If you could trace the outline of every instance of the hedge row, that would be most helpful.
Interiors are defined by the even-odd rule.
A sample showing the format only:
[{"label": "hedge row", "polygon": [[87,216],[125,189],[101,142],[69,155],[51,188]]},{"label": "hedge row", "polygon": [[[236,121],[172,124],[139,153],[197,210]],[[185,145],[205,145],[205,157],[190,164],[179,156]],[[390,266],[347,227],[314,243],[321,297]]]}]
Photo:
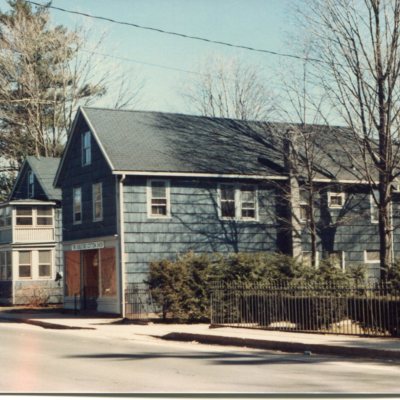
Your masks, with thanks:
[{"label": "hedge row", "polygon": [[188,321],[195,320],[210,320],[209,300],[212,281],[243,284],[269,284],[277,281],[290,280],[292,284],[315,283],[330,283],[342,286],[350,285],[353,280],[363,280],[363,269],[358,267],[345,272],[327,263],[322,263],[318,269],[306,266],[292,258],[284,255],[273,253],[238,253],[226,255],[216,254],[197,254],[190,252],[179,256],[174,260],[165,259],[151,262],[148,283],[153,299],[159,307],[161,317]]}]

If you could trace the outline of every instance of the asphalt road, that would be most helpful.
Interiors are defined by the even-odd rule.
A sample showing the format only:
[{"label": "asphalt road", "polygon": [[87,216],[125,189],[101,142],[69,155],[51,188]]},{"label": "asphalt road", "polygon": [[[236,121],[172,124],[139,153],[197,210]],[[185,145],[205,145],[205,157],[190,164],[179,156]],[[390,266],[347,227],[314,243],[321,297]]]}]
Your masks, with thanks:
[{"label": "asphalt road", "polygon": [[137,337],[133,339],[113,339],[101,337],[96,331],[70,330],[49,330],[30,325],[0,322],[0,393],[194,393],[244,393],[275,393],[279,392],[316,393],[400,393],[400,364],[389,362],[350,359],[312,355],[297,355],[274,352],[185,343],[166,342]]}]

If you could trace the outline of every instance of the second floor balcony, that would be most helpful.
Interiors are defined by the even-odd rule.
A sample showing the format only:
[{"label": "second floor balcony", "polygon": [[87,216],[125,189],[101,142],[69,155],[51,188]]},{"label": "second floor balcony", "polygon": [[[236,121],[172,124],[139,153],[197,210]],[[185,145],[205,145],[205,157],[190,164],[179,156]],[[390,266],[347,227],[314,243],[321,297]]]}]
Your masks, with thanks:
[{"label": "second floor balcony", "polygon": [[55,240],[55,230],[54,211],[55,203],[47,202],[21,201],[11,201],[0,206],[0,244],[11,243],[28,243],[51,242]]}]

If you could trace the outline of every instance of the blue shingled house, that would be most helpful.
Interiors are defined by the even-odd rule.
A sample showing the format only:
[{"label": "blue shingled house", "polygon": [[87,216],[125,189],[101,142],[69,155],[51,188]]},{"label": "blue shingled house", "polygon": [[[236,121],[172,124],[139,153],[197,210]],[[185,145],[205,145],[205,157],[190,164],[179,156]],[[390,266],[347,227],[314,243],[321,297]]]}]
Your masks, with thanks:
[{"label": "blue shingled house", "polygon": [[28,157],[23,164],[19,173],[8,201],[0,204],[0,303],[5,304],[23,304],[62,303],[63,295],[61,282],[56,282],[56,277],[60,278],[63,268],[63,256],[61,246],[62,223],[61,216],[61,190],[53,188],[53,181],[59,164],[60,158],[44,158]]},{"label": "blue shingled house", "polygon": [[[77,113],[54,182],[62,194],[65,307],[95,308],[99,311],[125,315],[124,289],[147,278],[149,261],[167,257],[174,258],[177,254],[191,250],[195,252],[235,252],[282,251],[308,261],[310,250],[307,210],[300,193],[294,197],[284,137],[290,130],[289,124],[271,124],[163,113],[116,110],[82,107]],[[339,133],[345,138],[343,129],[321,128],[319,143],[322,156],[315,173],[314,184],[318,189],[317,205],[318,258],[329,258],[343,270],[352,263],[368,264],[370,276],[379,276],[379,242],[376,215],[368,185],[358,177],[350,160],[338,159],[342,154],[326,138]]]}]

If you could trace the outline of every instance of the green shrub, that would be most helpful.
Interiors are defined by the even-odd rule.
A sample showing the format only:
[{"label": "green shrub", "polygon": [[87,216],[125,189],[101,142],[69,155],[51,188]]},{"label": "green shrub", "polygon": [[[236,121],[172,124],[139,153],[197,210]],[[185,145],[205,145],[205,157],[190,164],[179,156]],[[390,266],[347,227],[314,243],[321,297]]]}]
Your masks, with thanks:
[{"label": "green shrub", "polygon": [[330,283],[343,286],[350,284],[352,277],[351,273],[344,272],[328,263],[321,263],[319,270],[309,267],[288,256],[275,253],[238,253],[225,255],[219,254],[197,254],[191,252],[178,256],[176,260],[163,260],[155,261],[150,264],[150,273],[148,283],[153,299],[159,307],[163,319],[169,318],[188,321],[209,319],[209,301],[212,282],[244,284],[270,284],[274,282],[286,282],[296,285],[303,285],[315,283]]}]

